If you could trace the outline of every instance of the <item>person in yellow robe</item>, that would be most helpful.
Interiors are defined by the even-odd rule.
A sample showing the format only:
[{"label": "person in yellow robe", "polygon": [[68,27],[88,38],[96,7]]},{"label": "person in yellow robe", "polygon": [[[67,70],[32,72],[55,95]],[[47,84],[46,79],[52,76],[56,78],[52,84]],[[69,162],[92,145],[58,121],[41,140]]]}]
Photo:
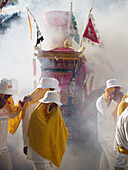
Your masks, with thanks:
[{"label": "person in yellow robe", "polygon": [[[26,156],[27,154],[27,149],[29,144],[28,139],[27,133],[29,121],[31,116],[31,114],[36,107],[39,103],[39,100],[43,97],[46,92],[46,91],[50,91],[57,90],[55,91],[60,92],[59,83],[59,81],[57,79],[49,77],[42,77],[40,80],[39,84],[32,94],[28,95],[30,96],[25,96],[23,101],[22,101],[24,104],[23,108],[20,114],[19,113],[19,117],[15,118],[18,119],[20,117],[19,121],[22,117],[22,125],[23,141],[23,152],[24,152]],[[18,121],[16,121],[17,128],[20,122]]]},{"label": "person in yellow robe", "polygon": [[126,93],[122,99],[118,107],[117,114],[117,116],[120,116],[126,108],[128,105],[128,93]]},{"label": "person in yellow robe", "polygon": [[59,108],[62,104],[60,100],[59,94],[55,91],[47,91],[44,96],[40,101],[40,102],[36,108],[33,112],[30,119],[28,129],[28,136],[29,140],[28,155],[27,154],[28,159],[29,159],[33,160],[34,164],[34,169],[37,170],[49,170],[53,169],[52,163],[57,167],[61,166],[62,159],[66,148],[66,144],[68,137],[69,134],[62,116],[60,108]]},{"label": "person in yellow robe", "polygon": [[[60,92],[61,89],[59,87],[59,81],[57,79],[49,77],[42,77],[40,80],[39,84],[35,90],[29,95],[24,97],[24,99],[22,101],[23,108],[22,109],[18,116],[14,119],[9,119],[8,127],[8,131],[12,134],[14,134],[16,132],[23,117],[23,113],[25,116],[25,112],[27,112],[32,113],[33,107],[34,109],[40,99],[44,96],[45,92],[51,90],[55,90],[59,92]],[[25,121],[28,122],[30,116],[28,116],[28,120]]]}]

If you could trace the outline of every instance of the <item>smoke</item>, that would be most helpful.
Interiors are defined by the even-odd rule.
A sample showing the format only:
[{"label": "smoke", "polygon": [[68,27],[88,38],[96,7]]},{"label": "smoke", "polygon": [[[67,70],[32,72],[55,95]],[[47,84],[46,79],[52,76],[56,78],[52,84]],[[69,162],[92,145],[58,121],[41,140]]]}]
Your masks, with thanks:
[{"label": "smoke", "polygon": [[[101,40],[102,41],[104,45],[104,49],[96,48],[90,46],[86,44],[85,45],[86,49],[85,51],[85,55],[88,61],[91,59],[90,64],[91,62],[94,66],[95,88],[94,86],[95,89],[104,86],[107,79],[113,78],[117,78],[122,85],[126,88],[127,86],[127,79],[126,77],[122,77],[122,74],[125,74],[125,68],[127,64],[125,65],[127,58],[127,38],[128,36],[126,31],[124,31],[127,27],[127,2],[124,3],[120,1],[110,2],[112,3],[107,3],[107,1],[95,1],[92,12],[95,18],[95,22],[100,34]],[[114,71],[113,71],[109,68],[108,63],[110,63],[111,64]],[[100,61],[105,61],[105,64],[101,64],[103,63]],[[82,28],[83,30],[83,25]]]},{"label": "smoke", "polygon": [[[97,27],[102,41],[104,45],[105,51],[101,49],[93,47],[87,44],[83,43],[86,49],[84,53],[87,60],[89,61],[91,57],[90,63],[95,65],[94,66],[95,80],[94,89],[102,86],[103,86],[105,81],[109,78],[115,77],[125,86],[127,85],[127,81],[122,74],[125,74],[125,65],[127,58],[127,39],[128,35],[127,31],[127,1],[98,1],[84,1],[79,0],[78,2],[73,1],[73,12],[76,18],[77,23],[80,35],[82,41],[82,36],[87,22],[87,18],[89,10],[93,5],[92,13],[94,16]],[[30,9],[36,19],[38,23],[45,40],[42,44],[43,49],[49,48],[48,40],[48,36],[45,29],[43,21],[43,13],[49,11],[59,10],[63,10],[67,11],[70,10],[70,2],[68,1],[62,2],[64,1],[58,0],[55,4],[52,0],[44,2],[39,1],[28,1],[19,1],[18,7],[21,9],[21,18],[11,22],[10,27],[6,30],[5,34],[1,34],[0,46],[1,56],[0,61],[1,59],[2,66],[0,71],[1,73],[0,77],[12,77],[18,79],[19,83],[19,90],[25,88],[33,88],[33,74],[32,61],[34,50],[33,46],[35,45],[36,39],[35,27],[33,21],[33,40],[29,38],[30,32],[27,18],[26,7]],[[107,65],[107,62],[110,62],[114,70],[115,71],[111,71]],[[40,69],[38,63],[38,75],[37,80],[40,76]],[[106,64],[100,64],[103,59]],[[76,49],[79,49],[79,46],[76,46]],[[104,72],[99,71],[104,69]],[[120,66],[119,63],[123,63]],[[58,37],[58,34],[55,35]]]},{"label": "smoke", "polygon": [[[105,83],[107,79],[114,78],[118,79],[123,88],[124,94],[127,89],[127,56],[128,26],[127,22],[128,10],[128,1],[114,0],[99,0],[85,1],[81,0],[77,1],[73,0],[73,14],[75,15],[81,40],[88,18],[89,9],[93,6],[92,14],[94,15],[96,25],[98,29],[102,41],[104,45],[104,49],[96,47],[92,47],[84,42],[85,50],[84,54],[87,60],[88,64],[92,66],[94,73],[94,81],[93,88],[94,92],[89,97],[84,107],[84,114],[74,116],[72,122],[73,136],[75,140],[74,145],[68,144],[62,163],[60,170],[70,169],[77,170],[85,169],[92,170],[98,169],[99,158],[100,154],[100,147],[97,139],[96,116],[95,100],[101,95],[104,90]],[[33,21],[32,20],[33,28],[33,40],[30,39],[30,33],[27,16],[26,7],[30,9],[37,21],[40,29],[44,38],[42,45],[42,49],[50,49],[48,41],[48,36],[43,21],[43,12],[58,10],[69,11],[70,9],[70,1],[66,0],[65,1],[59,0],[55,1],[51,0],[46,1],[36,0],[37,1],[31,0],[26,1],[20,0],[17,6],[21,10],[21,14],[20,18],[12,21],[9,28],[4,33],[0,35],[0,51],[1,55],[0,60],[1,65],[0,70],[0,78],[14,78],[18,80],[18,84],[19,94],[18,99],[29,93],[33,87],[33,68],[32,61],[34,52],[34,46],[36,42],[36,35]],[[22,154],[22,136],[21,125],[14,137],[9,135],[9,144],[12,155],[18,158],[17,160],[12,157],[15,170],[20,163],[23,170],[23,161],[26,168],[30,169],[32,168],[32,164],[26,160],[25,156]],[[37,60],[37,82],[41,74],[40,71],[40,65]],[[113,70],[110,69],[108,65],[109,61],[112,66]],[[76,51],[80,47],[74,43]],[[58,37],[58,31],[55,36]]]}]

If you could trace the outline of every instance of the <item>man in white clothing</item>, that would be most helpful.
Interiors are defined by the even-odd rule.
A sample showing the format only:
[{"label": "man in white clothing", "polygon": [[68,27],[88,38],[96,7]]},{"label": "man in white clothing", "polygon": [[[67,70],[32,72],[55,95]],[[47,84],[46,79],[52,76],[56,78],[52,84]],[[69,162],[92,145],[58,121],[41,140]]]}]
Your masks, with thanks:
[{"label": "man in white clothing", "polygon": [[118,150],[117,151],[117,155],[116,159],[115,168],[117,170],[126,170],[126,167],[128,170],[128,95],[125,95],[120,105],[119,106],[118,110],[120,109],[121,111],[121,108],[119,107],[125,108],[123,107],[125,104],[126,108],[121,114],[120,112],[120,115],[118,117],[117,125],[116,130],[116,141]]},{"label": "man in white clothing", "polygon": [[105,93],[97,99],[96,104],[97,109],[98,113],[97,117],[98,131],[98,138],[100,143],[103,150],[101,154],[99,170],[109,170],[107,169],[114,170],[115,168],[115,163],[116,155],[116,151],[114,151],[115,136],[116,126],[117,108],[123,96],[122,92],[119,91],[122,89],[122,88],[116,79],[111,79],[106,82],[106,86]]}]

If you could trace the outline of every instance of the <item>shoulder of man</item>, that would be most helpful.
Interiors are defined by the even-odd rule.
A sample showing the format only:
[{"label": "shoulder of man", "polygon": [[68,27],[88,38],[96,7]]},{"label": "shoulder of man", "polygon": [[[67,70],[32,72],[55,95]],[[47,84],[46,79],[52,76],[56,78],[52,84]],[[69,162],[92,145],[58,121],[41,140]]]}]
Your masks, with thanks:
[{"label": "shoulder of man", "polygon": [[118,116],[120,116],[124,110],[125,110],[128,105],[128,103],[123,100],[122,100],[119,105],[118,108]]}]

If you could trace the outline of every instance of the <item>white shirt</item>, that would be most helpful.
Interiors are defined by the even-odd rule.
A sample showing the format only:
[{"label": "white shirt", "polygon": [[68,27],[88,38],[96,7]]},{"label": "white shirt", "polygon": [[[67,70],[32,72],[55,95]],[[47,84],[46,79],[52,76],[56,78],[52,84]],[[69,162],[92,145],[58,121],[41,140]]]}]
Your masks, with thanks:
[{"label": "white shirt", "polygon": [[29,140],[27,134],[29,122],[31,115],[34,110],[39,103],[37,103],[32,105],[31,105],[27,108],[23,114],[22,121],[22,126],[23,138],[23,142],[24,146],[28,146],[29,144]]},{"label": "white shirt", "polygon": [[10,109],[6,106],[8,105],[5,105],[4,107],[0,109],[0,150],[8,148],[7,147],[7,142],[8,128],[8,121]]},{"label": "white shirt", "polygon": [[29,139],[27,135],[29,123],[30,118],[32,113],[36,107],[39,103],[35,103],[37,104],[34,104],[28,107],[23,114],[22,123],[23,136],[23,140],[24,146],[28,146],[27,155],[27,159],[29,159],[35,162],[43,163],[50,162],[50,161],[45,159],[37,154],[29,145]]},{"label": "white shirt", "polygon": [[116,108],[117,104],[118,103],[113,100],[111,102],[108,106],[107,103],[104,97],[102,96],[98,98],[96,102],[96,106],[98,111],[97,119],[98,129],[98,134],[99,142],[105,142],[107,141],[112,140],[113,144],[115,141],[113,140],[115,140],[116,124],[115,120],[112,114]]}]

